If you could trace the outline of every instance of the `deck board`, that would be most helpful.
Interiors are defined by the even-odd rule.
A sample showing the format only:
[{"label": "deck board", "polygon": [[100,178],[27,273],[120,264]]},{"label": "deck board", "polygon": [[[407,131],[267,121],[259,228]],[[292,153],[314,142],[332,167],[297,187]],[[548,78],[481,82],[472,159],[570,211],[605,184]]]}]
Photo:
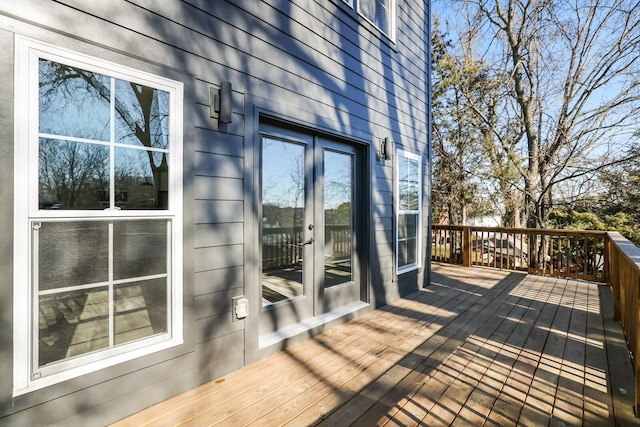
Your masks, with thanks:
[{"label": "deck board", "polygon": [[612,320],[610,294],[607,288],[599,284],[478,268],[467,268],[434,263],[431,286],[343,325],[335,327],[217,380],[203,385],[122,420],[116,427],[154,425],[170,426],[311,425],[335,426],[478,425],[640,425],[633,415],[633,379],[629,378],[631,365],[619,325]]}]

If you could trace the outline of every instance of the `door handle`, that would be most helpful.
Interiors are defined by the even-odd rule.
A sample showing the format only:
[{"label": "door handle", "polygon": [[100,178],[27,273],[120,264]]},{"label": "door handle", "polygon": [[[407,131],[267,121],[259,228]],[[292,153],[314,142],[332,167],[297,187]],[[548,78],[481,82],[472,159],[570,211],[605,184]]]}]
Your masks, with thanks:
[{"label": "door handle", "polygon": [[302,242],[302,240],[299,241],[299,245],[302,246],[309,245],[313,243],[315,239],[311,238],[306,241]]}]

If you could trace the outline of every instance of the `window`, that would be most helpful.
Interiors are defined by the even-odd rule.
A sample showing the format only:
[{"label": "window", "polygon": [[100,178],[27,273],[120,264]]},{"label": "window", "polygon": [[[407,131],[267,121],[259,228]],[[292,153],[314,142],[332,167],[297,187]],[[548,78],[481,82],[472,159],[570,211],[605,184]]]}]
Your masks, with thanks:
[{"label": "window", "polygon": [[395,37],[395,0],[342,0],[348,5],[353,8],[355,7],[362,16],[373,24],[385,34],[393,40]]},{"label": "window", "polygon": [[420,157],[400,150],[397,155],[396,196],[397,215],[396,220],[396,264],[398,274],[420,267],[421,248],[420,244],[421,240],[422,194]]},{"label": "window", "polygon": [[136,357],[176,345],[182,341],[181,236],[182,221],[181,118],[182,84],[19,37],[16,41],[16,92],[25,96],[16,97],[15,206],[15,270],[14,393],[19,394]]}]

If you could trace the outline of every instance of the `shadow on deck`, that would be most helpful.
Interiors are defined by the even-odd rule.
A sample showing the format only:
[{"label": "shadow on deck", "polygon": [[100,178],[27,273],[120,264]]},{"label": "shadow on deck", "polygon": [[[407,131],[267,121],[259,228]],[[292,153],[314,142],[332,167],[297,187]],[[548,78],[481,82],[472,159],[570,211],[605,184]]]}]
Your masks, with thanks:
[{"label": "shadow on deck", "polygon": [[467,268],[433,263],[431,286],[347,323],[336,327],[214,381],[198,387],[121,421],[117,426],[169,425],[362,425],[536,425],[640,425],[634,415],[632,366],[620,325],[614,321],[611,291],[601,284],[476,268]]}]

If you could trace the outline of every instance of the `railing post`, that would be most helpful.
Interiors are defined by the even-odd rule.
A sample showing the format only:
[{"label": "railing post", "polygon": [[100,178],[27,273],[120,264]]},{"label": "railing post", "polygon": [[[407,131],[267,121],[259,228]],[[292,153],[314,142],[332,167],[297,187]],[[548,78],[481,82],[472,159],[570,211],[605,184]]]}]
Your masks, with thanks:
[{"label": "railing post", "polygon": [[[633,349],[634,366],[635,380],[635,409],[636,417],[638,417],[640,406],[640,363],[638,363],[638,356],[640,353],[640,316],[638,311],[640,303],[640,273],[637,269],[630,272],[630,287],[634,289],[633,296],[633,302],[628,310],[631,312],[631,321],[633,323],[628,334],[628,340]],[[633,338],[630,334],[634,334]]]},{"label": "railing post", "polygon": [[612,290],[614,306],[614,320],[617,322],[622,322],[622,315],[620,295],[620,288],[621,284],[620,279],[620,268],[619,251],[618,247],[614,248],[610,238],[607,235],[607,246],[609,246],[608,259],[606,260],[608,273],[608,283]]},{"label": "railing post", "polygon": [[472,238],[471,227],[469,226],[463,226],[462,238],[463,240],[463,266],[470,267],[472,263],[472,256],[471,258],[472,249],[471,251],[472,246],[471,242]]}]

